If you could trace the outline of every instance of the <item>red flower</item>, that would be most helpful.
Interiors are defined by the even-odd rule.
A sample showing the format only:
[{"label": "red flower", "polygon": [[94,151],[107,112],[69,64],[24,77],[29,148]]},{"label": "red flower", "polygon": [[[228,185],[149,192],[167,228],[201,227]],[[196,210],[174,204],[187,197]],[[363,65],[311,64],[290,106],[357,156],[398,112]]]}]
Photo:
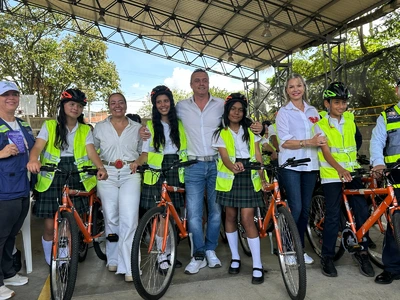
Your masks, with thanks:
[{"label": "red flower", "polygon": [[318,122],[319,118],[317,117],[309,117],[309,119],[313,124],[317,122]]}]

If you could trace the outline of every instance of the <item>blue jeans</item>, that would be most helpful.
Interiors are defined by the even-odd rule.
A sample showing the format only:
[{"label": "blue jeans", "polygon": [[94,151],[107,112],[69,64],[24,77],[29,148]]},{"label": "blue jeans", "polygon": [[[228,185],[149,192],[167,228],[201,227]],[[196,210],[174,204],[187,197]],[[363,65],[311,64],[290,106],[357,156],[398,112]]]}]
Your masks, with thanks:
[{"label": "blue jeans", "polygon": [[[204,255],[205,251],[210,250],[215,250],[217,246],[218,242],[221,218],[221,206],[216,203],[216,190],[215,192],[217,170],[216,169],[216,161],[208,162],[199,161],[198,163],[186,168],[185,173],[186,204],[188,212],[188,229],[192,236],[194,249],[192,253],[198,256]],[[204,195],[205,189],[207,192],[207,204],[208,208],[207,231],[204,241],[203,224],[203,211]]]},{"label": "blue jeans", "polygon": [[[326,210],[325,215],[323,235],[322,254],[323,257],[334,257],[336,244],[340,223],[341,213],[342,191],[343,184],[340,182],[331,183],[321,184],[324,192]],[[349,203],[354,215],[356,224],[357,231],[369,217],[369,210],[367,202],[364,196],[356,195],[358,196],[348,196]],[[345,184],[346,189],[358,189],[364,187],[360,179],[355,178],[353,181]],[[364,251],[368,249],[368,241],[359,243],[364,247]],[[368,231],[364,236],[368,239]]]},{"label": "blue jeans", "polygon": [[285,189],[287,199],[293,218],[297,225],[303,248],[304,248],[304,236],[307,226],[310,206],[313,192],[317,177],[317,171],[295,171],[288,169],[282,169],[280,172],[282,181],[281,179],[280,185],[282,182]]}]

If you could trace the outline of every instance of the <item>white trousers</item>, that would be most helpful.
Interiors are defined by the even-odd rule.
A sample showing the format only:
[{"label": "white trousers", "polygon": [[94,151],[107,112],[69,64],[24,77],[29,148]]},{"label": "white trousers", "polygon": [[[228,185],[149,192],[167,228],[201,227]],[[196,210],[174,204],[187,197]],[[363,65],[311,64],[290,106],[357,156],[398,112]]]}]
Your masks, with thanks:
[{"label": "white trousers", "polygon": [[138,222],[141,182],[141,178],[140,174],[130,174],[130,170],[129,165],[125,165],[122,169],[117,169],[112,166],[106,166],[107,171],[109,176],[107,180],[103,181],[98,181],[97,186],[98,195],[102,201],[105,224],[105,230],[106,236],[113,233],[119,236],[118,242],[110,242],[107,240],[106,248],[107,260],[107,265],[112,265],[117,266],[116,274],[123,274],[131,276],[131,249],[134,236]]}]

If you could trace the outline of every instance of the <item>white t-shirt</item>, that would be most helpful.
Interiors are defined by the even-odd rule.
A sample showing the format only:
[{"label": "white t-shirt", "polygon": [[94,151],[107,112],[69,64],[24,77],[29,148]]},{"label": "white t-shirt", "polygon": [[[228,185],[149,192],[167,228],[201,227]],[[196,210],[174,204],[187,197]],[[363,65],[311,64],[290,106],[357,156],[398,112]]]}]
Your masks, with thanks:
[{"label": "white t-shirt", "polygon": [[[177,154],[178,149],[179,150],[176,146],[172,141],[170,137],[170,128],[169,124],[165,123],[166,122],[161,121],[163,128],[165,139],[165,144],[163,147],[163,153],[164,155],[169,154]],[[153,138],[150,133],[150,138],[143,142],[142,151],[147,153],[150,152],[150,142],[151,142]]]}]

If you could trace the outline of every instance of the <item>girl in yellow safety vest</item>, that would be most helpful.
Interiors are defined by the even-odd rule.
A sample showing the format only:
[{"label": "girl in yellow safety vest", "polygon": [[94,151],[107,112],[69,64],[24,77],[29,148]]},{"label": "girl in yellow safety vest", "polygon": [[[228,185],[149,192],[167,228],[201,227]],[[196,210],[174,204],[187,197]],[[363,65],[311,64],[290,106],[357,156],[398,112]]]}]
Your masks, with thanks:
[{"label": "girl in yellow safety vest", "polygon": [[[151,167],[158,169],[170,166],[178,161],[187,161],[186,138],[182,123],[178,120],[172,93],[168,87],[162,85],[154,88],[151,93],[152,109],[152,120],[147,121],[147,128],[152,136],[143,143],[142,153],[138,159],[130,165],[132,172],[136,172],[137,167],[146,163]],[[165,178],[160,178],[160,174],[156,174],[149,171],[145,171],[142,189],[140,207],[147,209],[156,206],[156,202],[159,201],[162,182]],[[183,168],[171,170],[167,174],[167,182],[173,186],[178,186],[184,182],[184,177]],[[165,253],[161,254],[158,258],[158,268],[161,273],[166,274],[169,267],[170,239],[168,239]],[[178,209],[184,205],[184,200],[182,194],[178,193],[171,193],[170,196],[174,206]],[[157,246],[161,249],[163,240],[160,236],[156,235]],[[177,265],[182,265],[178,260]]]},{"label": "girl in yellow safety vest", "polygon": [[[27,165],[27,170],[38,175],[38,181],[34,187],[39,193],[36,201],[35,210],[36,217],[45,218],[44,231],[42,238],[42,244],[46,262],[50,264],[53,233],[53,219],[59,205],[62,195],[62,189],[65,182],[65,175],[60,173],[40,171],[40,167],[45,164],[54,164],[66,171],[76,171],[84,166],[91,166],[94,164],[98,169],[97,180],[106,180],[108,176],[106,171],[95,149],[91,128],[84,123],[82,113],[87,101],[84,93],[77,89],[68,89],[61,94],[61,98],[57,120],[49,120],[44,123],[36,139],[35,145],[30,153],[29,161]],[[96,177],[85,174],[81,174],[72,177],[70,181],[70,188],[89,191],[96,186]],[[73,199],[74,205],[79,212],[85,212],[87,207],[86,198],[74,197]]]},{"label": "girl in yellow safety vest", "polygon": [[238,248],[237,215],[240,208],[241,221],[246,231],[247,238],[251,251],[253,262],[252,284],[260,284],[264,282],[264,273],[260,255],[260,242],[257,229],[254,223],[254,207],[263,206],[261,191],[262,186],[267,184],[266,178],[263,171],[254,171],[246,170],[246,165],[250,162],[262,162],[259,143],[261,138],[253,134],[249,128],[251,121],[246,117],[247,107],[247,98],[239,93],[235,93],[228,96],[225,102],[221,125],[214,134],[213,147],[217,148],[219,152],[216,186],[217,194],[217,203],[225,206],[226,216],[225,224],[226,234],[229,244],[231,250],[232,258],[229,270],[229,274],[238,274],[240,271],[241,263]]}]

